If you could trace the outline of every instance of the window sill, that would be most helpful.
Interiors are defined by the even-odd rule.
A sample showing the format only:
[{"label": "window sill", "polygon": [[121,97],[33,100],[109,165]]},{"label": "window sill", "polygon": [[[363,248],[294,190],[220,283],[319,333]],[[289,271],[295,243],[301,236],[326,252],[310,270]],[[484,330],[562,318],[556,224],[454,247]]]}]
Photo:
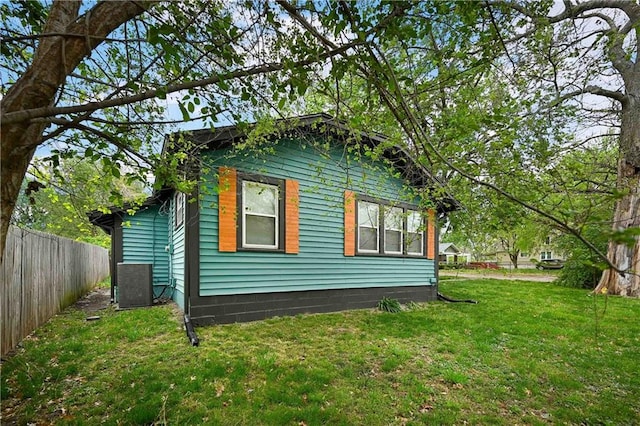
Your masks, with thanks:
[{"label": "window sill", "polygon": [[285,253],[285,252],[284,248],[276,248],[272,249],[268,248],[258,248],[242,247],[238,247],[236,252],[249,252],[270,253]]},{"label": "window sill", "polygon": [[431,259],[427,259],[424,254],[396,254],[378,253],[356,252],[355,257],[362,257],[392,258],[413,259],[418,259],[433,260]]}]

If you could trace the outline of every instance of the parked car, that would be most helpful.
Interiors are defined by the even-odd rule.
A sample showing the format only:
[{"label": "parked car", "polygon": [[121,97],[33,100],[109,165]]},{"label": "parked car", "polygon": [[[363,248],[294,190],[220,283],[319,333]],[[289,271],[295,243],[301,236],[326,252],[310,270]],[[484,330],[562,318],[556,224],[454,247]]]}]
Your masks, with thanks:
[{"label": "parked car", "polygon": [[541,260],[537,263],[536,268],[540,270],[549,269],[562,269],[564,266],[564,261],[559,259],[545,259]]}]

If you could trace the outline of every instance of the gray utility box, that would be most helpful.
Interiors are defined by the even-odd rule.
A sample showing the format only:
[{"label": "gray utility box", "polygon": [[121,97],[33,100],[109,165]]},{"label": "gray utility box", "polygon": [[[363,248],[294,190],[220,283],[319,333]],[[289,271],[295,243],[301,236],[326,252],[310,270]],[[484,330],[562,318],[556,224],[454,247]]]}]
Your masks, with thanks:
[{"label": "gray utility box", "polygon": [[153,301],[153,287],[152,264],[132,263],[117,263],[118,302],[120,308],[127,308],[151,306]]}]

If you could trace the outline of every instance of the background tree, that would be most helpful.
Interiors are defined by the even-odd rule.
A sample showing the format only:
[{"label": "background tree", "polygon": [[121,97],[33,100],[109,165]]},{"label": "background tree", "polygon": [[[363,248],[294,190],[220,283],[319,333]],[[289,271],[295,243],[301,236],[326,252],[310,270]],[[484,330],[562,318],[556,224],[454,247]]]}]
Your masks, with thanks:
[{"label": "background tree", "polygon": [[[408,149],[415,149],[415,157],[428,164],[430,159],[436,159],[449,167],[453,173],[492,190],[520,205],[539,214],[541,218],[577,238],[607,261],[609,268],[600,284],[614,294],[640,295],[638,223],[639,198],[638,191],[639,114],[638,109],[638,27],[640,7],[634,1],[612,1],[566,2],[555,9],[552,2],[523,3],[507,2],[421,4],[409,11],[401,22],[387,28],[383,38],[369,38],[346,63],[375,89],[380,99],[402,130]],[[522,199],[477,173],[477,168],[457,163],[438,147],[439,140],[429,129],[417,95],[455,88],[461,83],[471,88],[479,76],[485,75],[488,63],[494,75],[499,75],[508,94],[515,86],[517,98],[523,107],[516,120],[531,120],[542,125],[534,138],[522,138],[520,131],[512,142],[515,150],[533,154],[539,160],[537,173],[546,171],[542,159],[587,143],[599,143],[596,122],[608,135],[608,125],[620,124],[618,183],[619,198],[613,219],[616,231],[610,243],[607,257],[577,229],[536,203]],[[315,5],[297,9],[283,0],[279,2],[301,26],[314,36],[318,44],[335,49],[338,45],[328,30],[315,28],[312,22],[324,22],[322,16],[340,15],[356,38],[360,27],[366,28],[375,14],[369,5],[339,3],[339,7],[320,9]],[[414,52],[424,52],[426,67],[421,75],[411,75],[411,59]],[[612,101],[611,108],[589,103],[591,99],[585,95],[604,96]],[[438,39],[434,29],[446,32],[434,49],[425,40]],[[567,134],[571,129],[576,138],[566,138],[555,131]],[[478,139],[491,153],[493,144]],[[463,111],[466,105],[455,104],[453,111]]]},{"label": "background tree", "polygon": [[[267,3],[233,3],[208,1],[158,3],[150,1],[100,2],[85,5],[80,1],[54,1],[49,4],[25,1],[0,4],[2,31],[2,74],[0,180],[0,253],[4,252],[7,228],[28,166],[37,148],[45,144],[58,144],[54,156],[79,155],[101,163],[103,170],[115,172],[127,164],[132,165],[128,172],[144,182],[148,170],[159,170],[166,180],[155,185],[174,184],[178,177],[168,169],[172,160],[162,164],[157,146],[171,125],[176,123],[164,114],[174,103],[184,122],[198,118],[200,128],[218,121],[240,121],[251,119],[251,112],[277,105],[304,92],[307,84],[306,74],[314,70],[311,66],[351,47],[347,44],[336,52],[308,48],[305,44],[293,46],[287,40],[299,30],[284,27],[281,17]],[[269,78],[258,78],[268,73],[274,74]]]},{"label": "background tree", "polygon": [[[489,7],[497,14],[504,12],[515,13],[513,17],[520,29],[504,27],[508,32],[502,32],[506,53],[512,62],[514,70],[529,77],[547,90],[551,99],[546,110],[553,114],[555,106],[564,103],[572,103],[580,109],[575,121],[582,126],[592,126],[587,138],[593,141],[598,134],[597,127],[609,122],[619,127],[617,185],[618,197],[612,222],[613,234],[608,247],[609,268],[604,273],[596,291],[604,289],[614,294],[640,296],[640,214],[640,105],[640,5],[633,0],[611,1],[564,2],[562,9],[550,4],[540,10],[514,2],[489,2]],[[537,67],[535,73],[528,65],[529,57]],[[606,137],[609,129],[600,130],[600,137]]]},{"label": "background tree", "polygon": [[87,212],[117,204],[123,199],[133,202],[144,200],[147,196],[143,191],[143,185],[137,181],[130,183],[121,177],[114,177],[111,173],[106,174],[96,164],[81,158],[67,158],[55,166],[45,160],[37,160],[31,164],[12,219],[13,224],[54,234],[80,241],[89,242],[109,247],[109,237],[96,227],[92,226],[87,219]]},{"label": "background tree", "polygon": [[474,192],[474,200],[463,197],[465,208],[451,214],[451,234],[443,238],[459,241],[462,247],[468,247],[474,251],[474,257],[479,260],[484,256],[500,252],[506,253],[513,268],[517,269],[519,265],[519,258],[522,253],[529,253],[539,248],[544,240],[548,235],[547,227],[535,218],[534,214],[521,207],[509,202],[482,188]]}]

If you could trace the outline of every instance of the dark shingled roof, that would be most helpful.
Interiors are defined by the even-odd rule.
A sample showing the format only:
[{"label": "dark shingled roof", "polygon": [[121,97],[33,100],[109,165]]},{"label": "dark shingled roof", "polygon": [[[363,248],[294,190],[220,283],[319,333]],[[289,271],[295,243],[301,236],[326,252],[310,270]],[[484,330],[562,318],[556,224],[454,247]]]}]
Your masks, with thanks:
[{"label": "dark shingled roof", "polygon": [[[417,163],[405,148],[397,146],[387,146],[389,141],[385,135],[375,132],[356,132],[360,142],[372,148],[385,144],[384,157],[392,163],[401,173],[402,177],[416,187],[429,188],[435,189],[444,187],[441,181],[425,167]],[[212,129],[204,129],[178,132],[167,136],[163,150],[164,154],[172,151],[169,142],[181,136],[194,144],[193,151],[222,149],[241,141],[246,137],[246,128],[239,128],[236,124]],[[325,113],[318,113],[277,120],[281,127],[291,131],[314,134],[329,134],[337,141],[344,143],[349,143],[349,136],[354,136],[354,130],[341,121]],[[448,195],[436,200],[439,213],[444,213],[457,210],[460,206],[453,196]]]},{"label": "dark shingled roof", "polygon": [[[166,156],[177,149],[170,144],[180,136],[194,144],[193,151],[214,150],[230,147],[247,137],[246,127],[242,128],[236,125],[231,125],[210,129],[204,129],[188,131],[182,131],[167,135],[162,151]],[[300,116],[278,120],[276,122],[288,131],[296,131],[311,134],[329,134],[336,140],[343,143],[349,143],[349,136],[354,136],[354,130],[341,121],[325,113]],[[426,168],[416,162],[406,149],[398,146],[387,146],[382,154],[401,172],[402,177],[416,187],[431,188],[442,188],[443,184]],[[106,214],[98,211],[88,213],[91,222],[105,230],[108,226],[113,224],[113,215],[123,213],[127,208],[113,208],[111,212]],[[359,142],[373,148],[383,144],[388,144],[388,138],[380,133],[372,132],[356,132]],[[445,196],[439,199],[435,200],[438,212],[444,213],[459,209],[459,203],[451,196]],[[164,189],[155,193],[144,202],[143,207],[160,203],[166,199],[172,190]]]}]

